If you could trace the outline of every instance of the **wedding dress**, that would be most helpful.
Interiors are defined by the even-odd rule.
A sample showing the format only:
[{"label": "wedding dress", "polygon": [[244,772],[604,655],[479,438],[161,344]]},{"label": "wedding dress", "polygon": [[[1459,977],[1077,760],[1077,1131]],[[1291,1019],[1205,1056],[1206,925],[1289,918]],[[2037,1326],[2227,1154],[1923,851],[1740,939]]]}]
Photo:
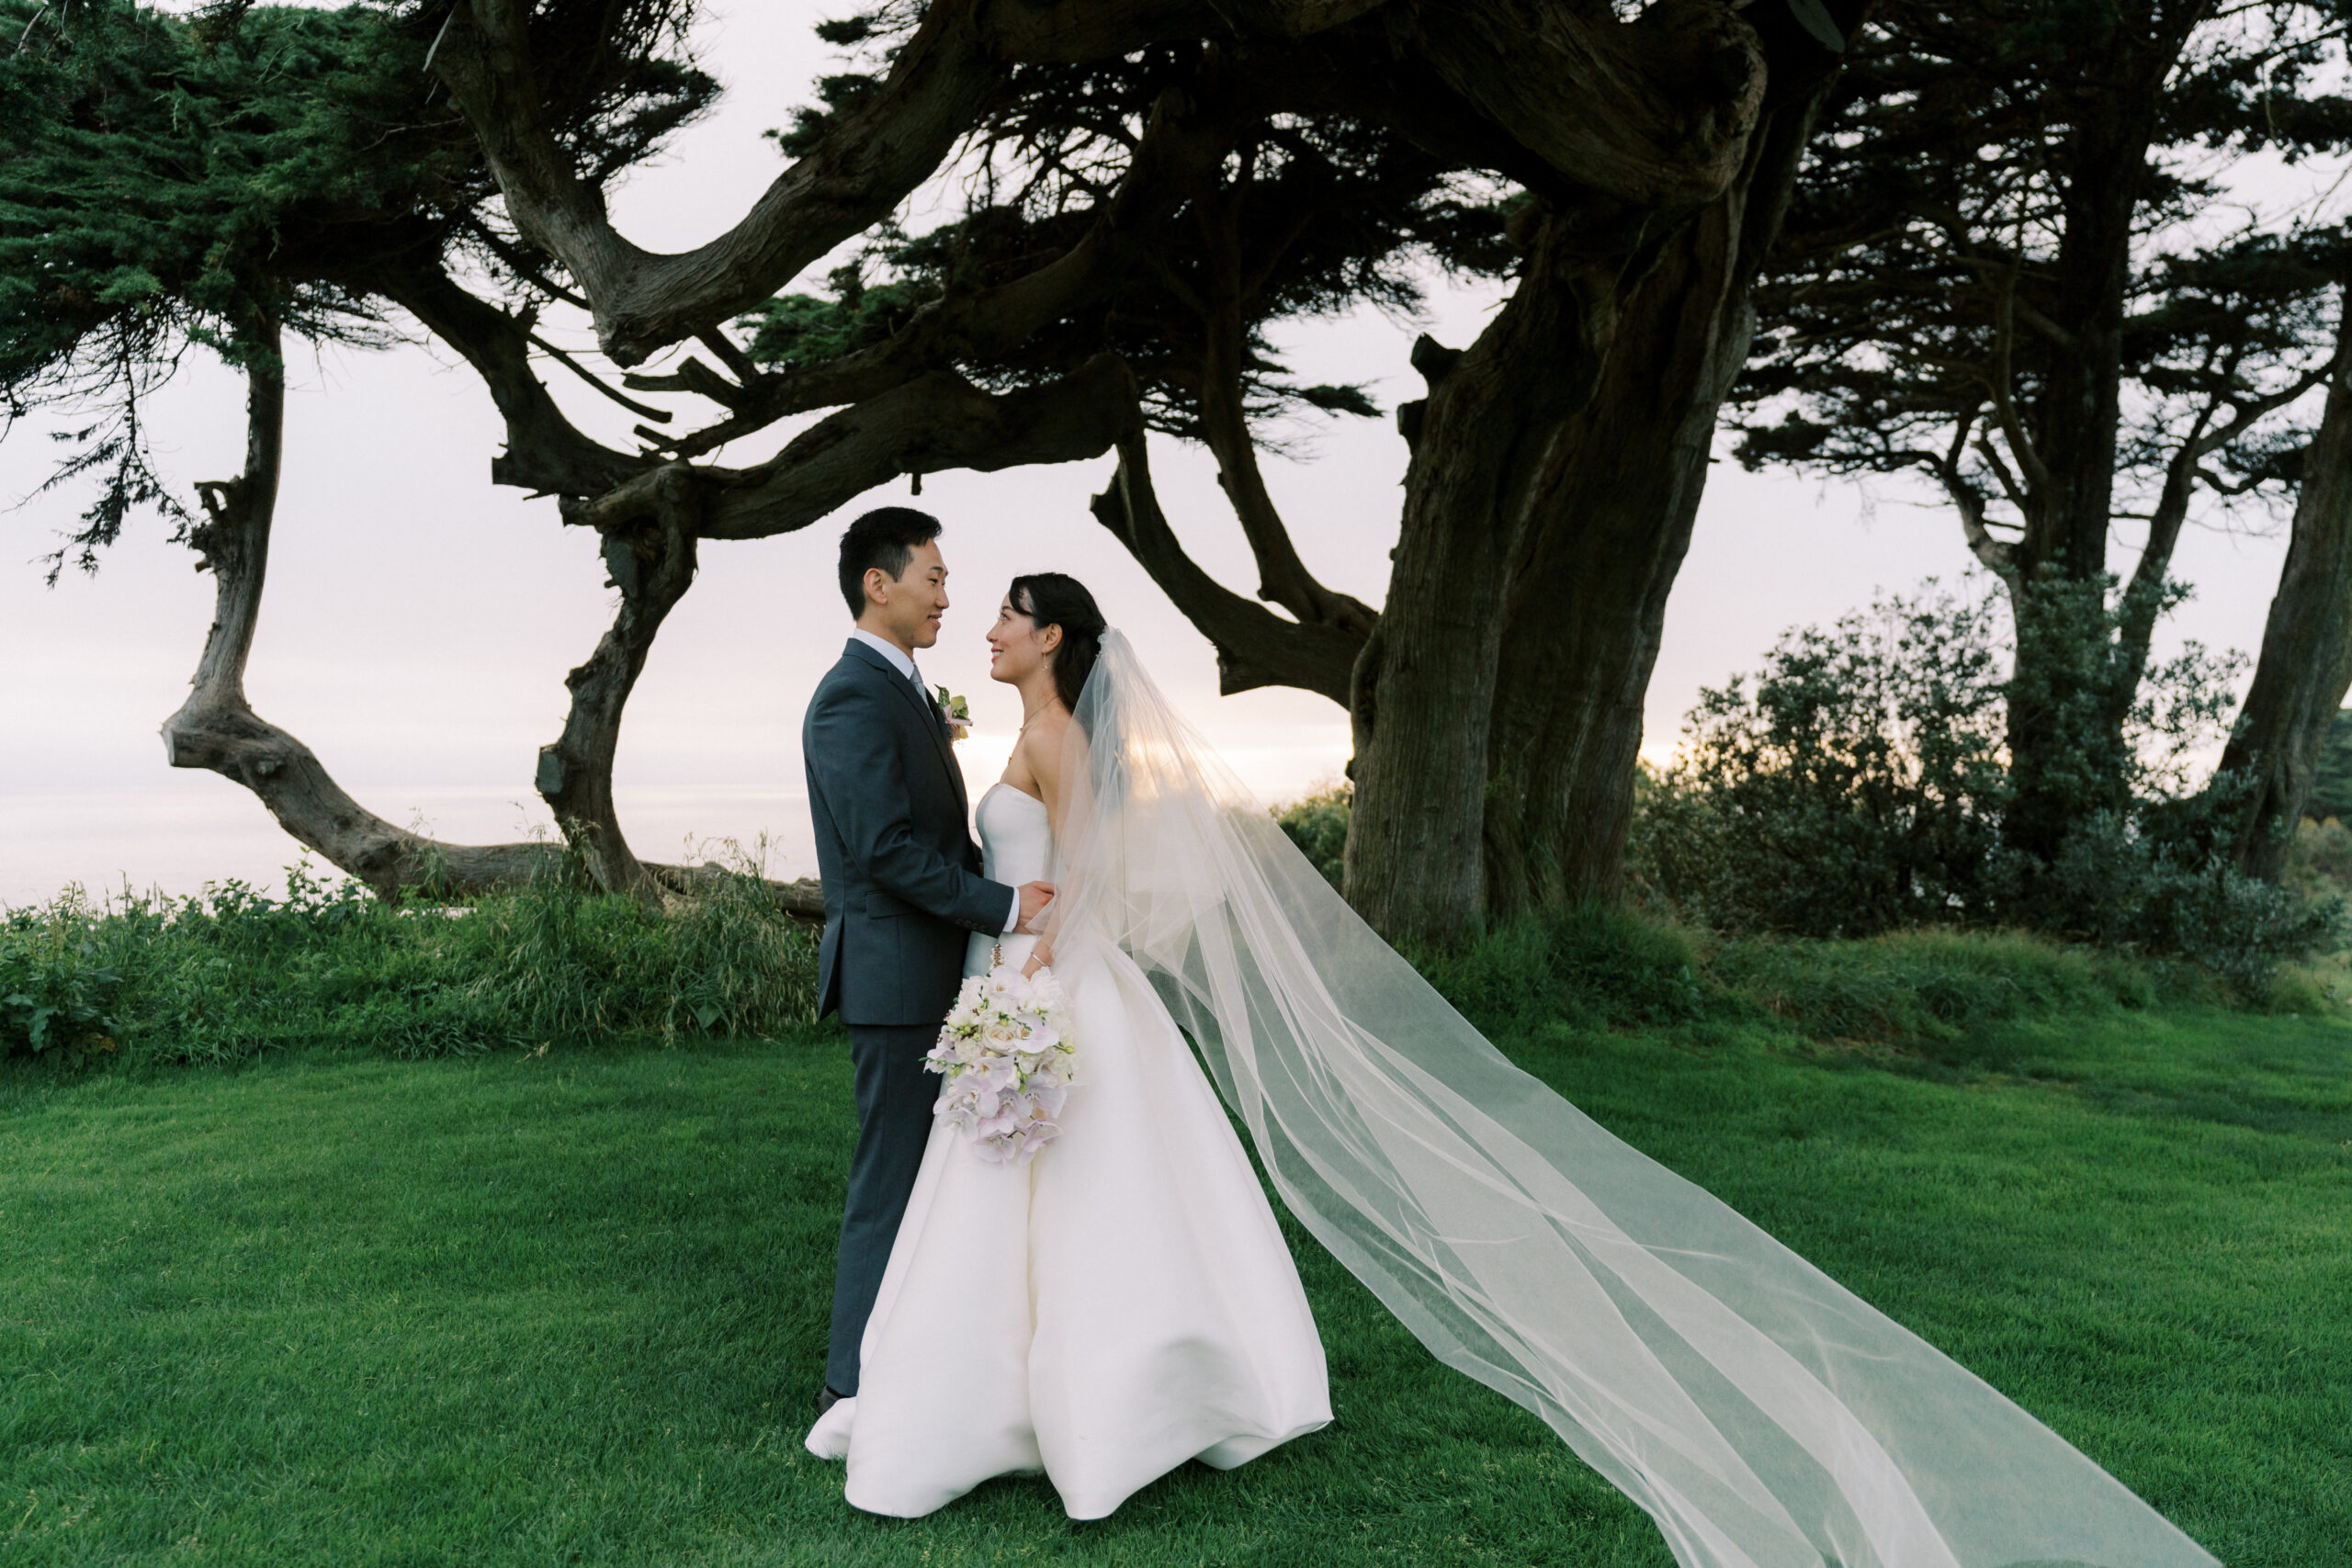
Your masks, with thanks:
[{"label": "wedding dress", "polygon": [[[1506,1058],[1351,909],[1165,700],[1124,637],[1110,631],[1068,731],[1057,842],[1056,969],[1086,978],[1088,1012],[1131,1030],[1144,1059],[1181,1032],[1195,1045],[1285,1207],[1440,1359],[1536,1413],[1589,1464],[1650,1514],[1682,1568],[2218,1568],[2217,1561],[2104,1470],[2007,1398],[1702,1190],[1623,1143]],[[1163,1418],[1197,1436],[1199,1404],[1180,1376],[1151,1386],[1116,1360],[1124,1328],[1078,1314],[1024,1320],[974,1289],[919,1336],[872,1337],[865,1374],[929,1382],[943,1408],[974,1387],[1013,1388],[1005,1347],[1027,1358],[1038,1451],[1061,1482],[1046,1432],[1063,1414],[1036,1394],[1074,1397],[1050,1367],[1071,1343],[1116,1383],[1137,1450]],[[1069,1207],[924,1221],[920,1243],[904,1229],[889,1267],[910,1300],[944,1301],[958,1283],[928,1284],[935,1248],[947,1276],[989,1280],[997,1248],[1026,1256],[1040,1283],[1078,1285],[1091,1248],[1123,1265],[1137,1250],[1123,1222],[1170,1220],[1171,1207],[1085,1209],[1074,1192]],[[996,1392],[976,1401],[997,1414],[938,1445],[998,1446],[967,1471],[1028,1461],[1023,1432]],[[1215,1297],[1226,1259],[1176,1248],[1159,1276],[1191,1301]],[[1120,1122],[1189,1150],[1210,1140],[1167,1130],[1199,1111],[1180,1096]],[[1083,1149],[1073,1092],[1065,1144],[1047,1145],[1033,1180],[1046,1192],[1054,1158]],[[1232,1431],[1266,1442],[1283,1427],[1271,1397]],[[934,1462],[930,1442],[898,1415],[888,1447]],[[1312,1334],[1260,1365],[1296,1374]],[[1238,1380],[1228,1349],[1204,1377],[1219,1390]],[[1311,1411],[1281,1404],[1304,1425],[1323,1415],[1319,1353]],[[850,1449],[854,1502],[866,1427],[861,1416]],[[1253,1264],[1241,1281],[1267,1294],[1267,1269]]]},{"label": "wedding dress", "polygon": [[[1229,1469],[1330,1421],[1325,1357],[1299,1279],[1258,1179],[1210,1085],[1141,972],[1117,950],[1095,947],[1057,965],[1080,1056],[1058,1135],[1024,1166],[988,1163],[948,1120],[936,1121],[862,1342],[859,1393],[832,1405],[806,1439],[819,1457],[847,1460],[846,1500],[868,1512],[906,1517],[928,1514],[996,1474],[1044,1472],[1073,1518],[1104,1517],[1135,1491],[1192,1458]],[[988,877],[1009,886],[1047,878],[1052,851],[1046,808],[1035,798],[1001,783],[983,795],[977,814]],[[966,973],[986,973],[994,943],[974,936]],[[1004,958],[1018,966],[1037,939],[1003,938]]]}]

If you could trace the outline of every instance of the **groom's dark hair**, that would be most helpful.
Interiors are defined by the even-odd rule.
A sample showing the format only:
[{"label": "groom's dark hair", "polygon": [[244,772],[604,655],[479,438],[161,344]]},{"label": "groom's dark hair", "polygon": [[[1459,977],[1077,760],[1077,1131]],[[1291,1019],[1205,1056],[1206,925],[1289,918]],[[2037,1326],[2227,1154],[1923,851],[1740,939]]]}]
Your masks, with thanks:
[{"label": "groom's dark hair", "polygon": [[853,617],[861,616],[866,604],[863,582],[866,571],[878,568],[894,581],[905,571],[914,549],[937,538],[944,528],[939,519],[914,508],[888,506],[867,512],[852,522],[840,541],[839,583]]}]

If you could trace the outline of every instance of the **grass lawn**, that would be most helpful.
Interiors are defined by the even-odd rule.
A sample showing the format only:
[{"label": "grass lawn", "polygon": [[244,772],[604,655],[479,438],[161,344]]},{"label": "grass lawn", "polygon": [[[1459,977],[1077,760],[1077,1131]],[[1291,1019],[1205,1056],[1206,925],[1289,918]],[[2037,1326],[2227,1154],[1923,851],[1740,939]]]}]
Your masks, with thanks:
[{"label": "grass lawn", "polygon": [[[853,1126],[845,1050],[829,1031],[768,1043],[594,1046],[413,1064],[322,1050],[238,1070],[0,1075],[0,1560],[11,1564],[1002,1563],[1668,1563],[1653,1529],[1530,1416],[1431,1362],[1335,1264],[1292,1233],[1330,1354],[1337,1425],[1231,1474],[1186,1468],[1098,1524],[1071,1524],[1041,1482],[998,1482],[922,1522],[870,1519],[841,1502],[841,1472],[798,1448],[821,1359],[837,1206]],[[1517,1057],[1636,1144],[1707,1186],[2037,1413],[2236,1568],[2352,1562],[2352,1027],[2335,1021],[2183,1011],[2010,1023],[1920,1059],[1714,1021],[1613,1033],[1536,1021],[1505,1043]]]}]

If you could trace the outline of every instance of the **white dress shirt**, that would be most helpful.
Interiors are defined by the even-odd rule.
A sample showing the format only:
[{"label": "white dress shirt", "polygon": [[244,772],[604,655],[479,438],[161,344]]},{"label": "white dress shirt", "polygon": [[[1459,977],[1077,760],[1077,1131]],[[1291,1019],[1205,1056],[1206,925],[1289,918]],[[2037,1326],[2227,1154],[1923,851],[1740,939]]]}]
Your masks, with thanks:
[{"label": "white dress shirt", "polygon": [[[861,626],[853,626],[852,638],[863,642],[883,655],[896,670],[913,683],[927,707],[933,706],[934,700],[929,688],[924,682],[910,653],[882,637]],[[1009,933],[1015,931],[1020,924],[1020,897],[1017,888],[1002,931]]]}]

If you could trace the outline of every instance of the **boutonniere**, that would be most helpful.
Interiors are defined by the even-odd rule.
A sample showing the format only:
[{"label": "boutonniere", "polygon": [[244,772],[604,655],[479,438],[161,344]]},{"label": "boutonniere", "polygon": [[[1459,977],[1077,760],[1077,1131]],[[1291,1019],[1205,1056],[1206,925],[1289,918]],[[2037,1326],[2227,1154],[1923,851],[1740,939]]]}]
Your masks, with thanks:
[{"label": "boutonniere", "polygon": [[962,695],[952,695],[944,685],[937,686],[936,703],[942,716],[951,730],[951,740],[961,740],[968,735],[971,726],[967,701]]}]

